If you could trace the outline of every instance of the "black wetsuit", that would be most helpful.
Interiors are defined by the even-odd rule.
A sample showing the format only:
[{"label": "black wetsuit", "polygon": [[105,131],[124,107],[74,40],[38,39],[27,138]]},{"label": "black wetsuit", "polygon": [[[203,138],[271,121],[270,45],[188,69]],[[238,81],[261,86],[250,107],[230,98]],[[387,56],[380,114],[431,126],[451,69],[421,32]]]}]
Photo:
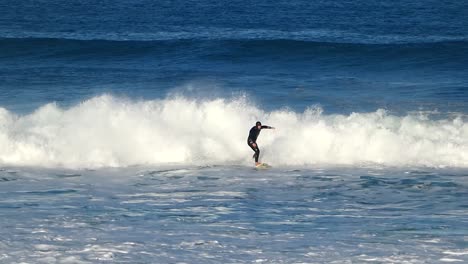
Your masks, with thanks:
[{"label": "black wetsuit", "polygon": [[[259,128],[258,130],[257,126],[255,126],[251,128],[247,141],[248,145],[252,148],[255,153],[253,157],[254,159],[255,157],[255,162],[258,162],[260,151],[257,143],[256,142],[257,139],[259,134],[260,134],[261,129],[269,129],[272,127],[268,126],[261,126],[260,130]],[[255,143],[255,147],[254,145]]]}]

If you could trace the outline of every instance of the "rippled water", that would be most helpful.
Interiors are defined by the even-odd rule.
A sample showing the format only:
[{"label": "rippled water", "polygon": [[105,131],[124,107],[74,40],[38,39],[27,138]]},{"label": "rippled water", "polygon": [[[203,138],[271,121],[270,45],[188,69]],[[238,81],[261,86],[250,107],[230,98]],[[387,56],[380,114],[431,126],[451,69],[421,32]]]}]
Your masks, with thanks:
[{"label": "rippled water", "polygon": [[53,169],[3,168],[0,174],[0,209],[2,237],[0,244],[0,261],[7,263],[106,263],[287,263],[432,263],[468,261],[467,203],[462,202],[468,194],[466,172],[453,169],[430,170],[379,168],[276,168],[258,171],[247,167],[171,167],[154,169],[148,168],[108,169],[73,171]]}]

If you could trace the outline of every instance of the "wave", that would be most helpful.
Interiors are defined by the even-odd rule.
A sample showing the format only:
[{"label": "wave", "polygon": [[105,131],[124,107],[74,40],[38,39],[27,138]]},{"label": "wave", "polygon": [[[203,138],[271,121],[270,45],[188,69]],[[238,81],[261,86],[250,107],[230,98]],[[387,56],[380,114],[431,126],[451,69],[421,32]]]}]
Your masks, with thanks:
[{"label": "wave", "polygon": [[314,42],[339,43],[346,44],[411,44],[468,41],[468,35],[453,35],[453,33],[445,35],[418,35],[396,34],[369,34],[329,29],[310,29],[291,31],[254,28],[250,29],[207,27],[192,27],[194,26],[183,29],[171,29],[152,32],[98,32],[88,31],[66,32],[36,32],[0,31],[0,38],[51,39],[62,39],[91,41],[95,40],[112,41],[169,41],[192,40],[198,41],[205,40],[217,41],[224,40],[284,40]]},{"label": "wave", "polygon": [[305,41],[281,39],[267,40],[251,40],[245,39],[206,41],[208,40],[178,40],[156,41],[124,41],[90,40],[53,39],[45,38],[0,38],[0,58],[24,64],[24,60],[30,60],[40,63],[45,63],[50,60],[58,60],[75,63],[106,60],[114,61],[165,59],[172,61],[197,59],[202,60],[228,61],[245,60],[290,62],[292,57],[298,62],[303,61],[318,60],[323,63],[338,62],[353,60],[368,64],[374,61],[378,63],[395,61],[404,65],[413,64],[419,67],[427,63],[431,65],[447,64],[451,67],[466,68],[466,62],[468,58],[468,41],[452,41],[432,43],[402,44],[365,44]]},{"label": "wave", "polygon": [[4,165],[79,168],[122,167],[137,165],[185,164],[251,164],[252,150],[245,144],[248,131],[257,119],[278,129],[262,131],[258,141],[262,152],[261,159],[277,166],[338,165],[358,166],[369,163],[394,166],[468,167],[468,125],[461,117],[433,120],[423,114],[408,114],[404,116],[394,116],[383,110],[366,113],[354,113],[347,115],[326,115],[319,107],[311,107],[302,113],[284,109],[265,111],[258,108],[244,97],[208,99],[196,99],[180,96],[174,96],[158,100],[132,100],[103,94],[68,108],[63,108],[54,103],[47,104],[30,114],[18,115],[0,107],[0,163]]}]

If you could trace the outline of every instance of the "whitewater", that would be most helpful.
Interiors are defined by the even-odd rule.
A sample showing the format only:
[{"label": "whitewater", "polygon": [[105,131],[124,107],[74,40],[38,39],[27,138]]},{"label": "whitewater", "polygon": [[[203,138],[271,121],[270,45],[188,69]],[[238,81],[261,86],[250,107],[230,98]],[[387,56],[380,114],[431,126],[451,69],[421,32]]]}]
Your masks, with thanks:
[{"label": "whitewater", "polygon": [[249,165],[251,153],[246,143],[247,132],[257,120],[276,127],[275,131],[263,131],[259,140],[262,151],[262,159],[276,166],[351,165],[371,164],[393,166],[468,167],[468,125],[462,115],[454,115],[443,118],[433,118],[427,113],[409,113],[403,116],[392,115],[382,108],[370,113],[326,114],[319,106],[311,106],[301,113],[287,109],[263,110],[244,96],[231,98],[197,99],[180,96],[173,96],[156,100],[138,100],[107,95],[94,97],[69,107],[61,107],[54,103],[47,104],[28,114],[19,115],[0,108],[0,162],[5,165],[79,168],[122,167],[140,165],[184,164],[189,165]]}]

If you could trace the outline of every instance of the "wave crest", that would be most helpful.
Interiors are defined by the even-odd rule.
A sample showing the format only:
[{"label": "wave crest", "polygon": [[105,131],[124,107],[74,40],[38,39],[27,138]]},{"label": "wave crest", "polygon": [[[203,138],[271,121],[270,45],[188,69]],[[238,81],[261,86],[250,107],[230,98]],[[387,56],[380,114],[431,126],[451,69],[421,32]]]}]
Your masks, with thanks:
[{"label": "wave crest", "polygon": [[262,159],[277,166],[295,166],[323,164],[338,165],[357,165],[373,163],[391,166],[441,166],[468,167],[468,124],[460,117],[449,119],[432,120],[426,116],[410,114],[401,117],[388,114],[384,109],[366,113],[353,113],[349,115],[325,115],[320,108],[312,107],[301,113],[283,109],[267,112],[248,102],[245,98],[200,100],[179,96],[158,100],[136,101],[105,95],[95,97],[67,109],[62,108],[53,103],[47,104],[30,114],[18,116],[0,107],[0,162],[5,165],[79,168],[118,167],[147,164],[152,165],[173,163],[180,164],[250,164],[252,153],[246,142],[248,131],[255,121],[259,120],[278,129],[262,131],[258,141],[262,152]]}]

